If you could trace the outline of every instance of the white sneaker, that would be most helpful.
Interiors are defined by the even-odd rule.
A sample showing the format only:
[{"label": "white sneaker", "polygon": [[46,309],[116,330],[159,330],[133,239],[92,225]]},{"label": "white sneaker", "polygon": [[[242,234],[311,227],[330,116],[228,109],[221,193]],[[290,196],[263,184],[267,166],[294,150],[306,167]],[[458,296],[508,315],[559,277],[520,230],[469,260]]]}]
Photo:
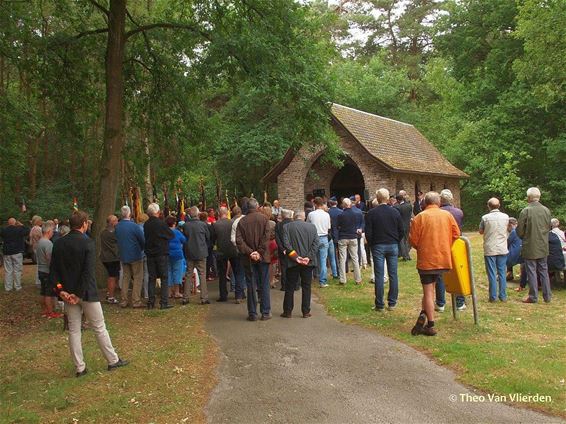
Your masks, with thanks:
[{"label": "white sneaker", "polygon": [[320,288],[324,288],[328,287],[328,284],[324,283],[322,283],[321,285],[320,283]]},{"label": "white sneaker", "polygon": [[464,305],[457,307],[457,311],[463,311],[467,308],[466,304],[462,304]]},{"label": "white sneaker", "polygon": [[441,306],[435,305],[435,311],[441,313],[445,311],[445,306]]}]

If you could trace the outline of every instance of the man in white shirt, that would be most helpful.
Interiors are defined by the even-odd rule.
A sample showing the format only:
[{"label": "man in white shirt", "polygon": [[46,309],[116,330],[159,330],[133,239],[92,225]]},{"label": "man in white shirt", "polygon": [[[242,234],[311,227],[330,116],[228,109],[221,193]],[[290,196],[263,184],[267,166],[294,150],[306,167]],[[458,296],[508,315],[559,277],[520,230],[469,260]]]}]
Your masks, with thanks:
[{"label": "man in white shirt", "polygon": [[[489,284],[489,302],[496,302],[497,298],[503,302],[507,302],[506,285],[506,263],[508,251],[507,242],[508,232],[509,216],[499,210],[500,204],[498,198],[492,198],[487,202],[489,213],[482,216],[479,228],[479,233],[483,235],[483,242],[485,263]],[[499,280],[499,290],[497,290],[497,280]]]},{"label": "man in white shirt", "polygon": [[319,248],[318,252],[319,266],[319,283],[321,288],[328,287],[327,280],[327,267],[326,263],[328,254],[329,234],[331,224],[330,215],[324,209],[324,202],[321,197],[316,197],[313,201],[315,208],[315,210],[309,213],[307,218],[307,222],[312,223],[316,227],[319,240]]}]

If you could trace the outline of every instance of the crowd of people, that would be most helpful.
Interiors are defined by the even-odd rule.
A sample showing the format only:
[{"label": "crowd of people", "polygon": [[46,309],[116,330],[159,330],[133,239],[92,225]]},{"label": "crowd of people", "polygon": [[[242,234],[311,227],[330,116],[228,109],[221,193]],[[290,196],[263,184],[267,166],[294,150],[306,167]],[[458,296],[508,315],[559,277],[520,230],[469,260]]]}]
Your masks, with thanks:
[{"label": "crowd of people", "polygon": [[[461,235],[464,213],[455,206],[451,191],[420,193],[413,205],[403,189],[394,195],[384,188],[378,189],[372,202],[363,202],[359,194],[341,199],[316,197],[307,199],[302,210],[290,211],[276,201],[260,203],[254,198],[244,198],[230,210],[226,205],[202,213],[195,205],[180,213],[164,214],[157,203],[148,204],[147,213],[133,219],[130,206],[120,208],[120,216],[110,215],[99,238],[98,258],[108,272],[106,302],[126,307],[155,309],[157,298],[161,310],[173,308],[176,298],[184,306],[194,297],[202,305],[210,304],[208,285],[216,273],[219,283],[219,302],[226,302],[233,291],[235,303],[246,302],[248,321],[272,319],[270,290],[279,282],[284,294],[281,317],[292,318],[295,292],[301,288],[301,312],[303,319],[311,316],[311,284],[316,279],[321,288],[327,287],[330,276],[341,285],[348,284],[348,272],[353,271],[353,284],[362,284],[362,269],[371,265],[375,290],[374,311],[379,312],[396,309],[399,295],[398,260],[411,261],[411,246],[417,253],[416,268],[423,288],[422,307],[411,334],[432,336],[436,334],[434,313],[444,311],[446,301],[443,274],[452,268],[451,245]],[[69,342],[78,377],[86,372],[80,341],[81,317],[85,314],[111,369],[128,364],[117,356],[106,330],[95,279],[96,251],[90,232],[90,221],[84,212],[76,211],[65,225],[33,217],[31,230],[11,217],[0,234],[4,242],[4,285],[6,291],[21,289],[22,260],[27,238],[35,255],[43,316],[56,319],[61,315],[55,311],[56,297],[64,301],[69,323]],[[484,257],[489,286],[489,302],[507,302],[507,280],[513,278],[513,265],[521,265],[521,282],[517,290],[530,289],[524,303],[537,303],[539,283],[546,303],[552,298],[549,274],[563,272],[566,243],[560,224],[540,202],[540,191],[533,187],[527,191],[528,205],[516,219],[501,212],[499,199],[493,198],[486,202],[489,212],[480,219],[479,231],[483,236]],[[466,309],[465,296],[457,296],[456,307],[460,312]],[[386,280],[389,284],[387,299],[384,292]]]}]

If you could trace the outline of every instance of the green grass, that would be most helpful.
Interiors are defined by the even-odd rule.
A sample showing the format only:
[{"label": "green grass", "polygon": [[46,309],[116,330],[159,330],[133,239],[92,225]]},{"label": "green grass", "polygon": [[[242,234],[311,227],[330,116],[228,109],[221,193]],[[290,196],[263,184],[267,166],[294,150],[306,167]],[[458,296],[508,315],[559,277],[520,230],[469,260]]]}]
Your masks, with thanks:
[{"label": "green grass", "polygon": [[[459,320],[453,320],[449,294],[445,312],[436,316],[436,327],[439,333],[436,337],[411,336],[410,331],[421,308],[422,290],[415,267],[415,261],[399,263],[399,304],[394,311],[375,312],[371,310],[374,299],[374,285],[366,283],[357,287],[350,280],[346,286],[332,284],[326,289],[316,291],[329,313],[344,322],[371,328],[379,333],[402,341],[426,353],[440,363],[456,370],[460,381],[486,392],[507,395],[514,393],[551,395],[552,403],[526,404],[531,408],[566,417],[566,290],[553,289],[553,302],[549,304],[540,303],[533,305],[520,303],[526,292],[516,293],[513,289],[518,284],[508,283],[508,303],[488,303],[488,287],[484,266],[481,236],[470,233],[472,247],[479,315],[479,326],[474,325],[471,304],[471,297],[467,297],[468,309],[458,314]],[[364,271],[364,281],[369,281],[370,271]],[[412,251],[413,259],[417,255]]]},{"label": "green grass", "polygon": [[25,266],[24,292],[0,294],[0,423],[40,423],[109,422],[113,423],[152,422],[204,422],[204,406],[215,383],[216,347],[203,330],[203,324],[208,308],[192,305],[172,309],[165,312],[122,309],[116,306],[104,305],[106,323],[115,348],[121,357],[130,360],[130,365],[113,372],[106,372],[106,363],[96,344],[92,331],[83,331],[83,348],[89,373],[84,377],[76,379],[68,350],[67,333],[62,331],[62,320],[47,320],[40,318],[37,291],[31,282],[32,266]]}]

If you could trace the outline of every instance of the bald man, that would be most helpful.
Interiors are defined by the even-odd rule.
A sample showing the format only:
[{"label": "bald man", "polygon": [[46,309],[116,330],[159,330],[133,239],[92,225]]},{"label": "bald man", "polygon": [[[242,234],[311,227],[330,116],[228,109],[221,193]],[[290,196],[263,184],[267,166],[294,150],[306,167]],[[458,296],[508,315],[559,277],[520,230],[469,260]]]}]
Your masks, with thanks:
[{"label": "bald man", "polygon": [[16,291],[21,290],[21,279],[23,264],[23,254],[25,250],[25,239],[31,230],[24,226],[14,218],[8,218],[7,226],[0,231],[0,236],[3,240],[3,247],[4,279],[5,291],[11,291],[14,287]]},{"label": "bald man", "polygon": [[489,213],[482,216],[479,228],[479,233],[483,235],[483,243],[485,264],[489,285],[489,302],[496,302],[498,298],[502,302],[507,302],[506,285],[506,264],[508,252],[507,240],[508,232],[509,216],[499,210],[500,206],[500,201],[496,198],[490,198],[487,203]]}]

